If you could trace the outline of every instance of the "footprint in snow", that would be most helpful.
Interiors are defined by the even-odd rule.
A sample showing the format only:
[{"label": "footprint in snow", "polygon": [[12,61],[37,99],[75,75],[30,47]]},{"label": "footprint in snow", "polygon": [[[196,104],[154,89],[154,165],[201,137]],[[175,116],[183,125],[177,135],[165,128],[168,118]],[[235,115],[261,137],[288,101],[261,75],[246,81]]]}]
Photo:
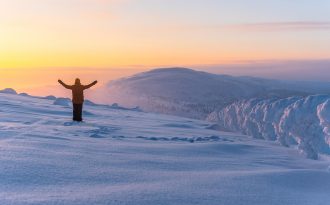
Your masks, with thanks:
[{"label": "footprint in snow", "polygon": [[135,138],[141,139],[153,141],[165,141],[182,142],[187,142],[191,143],[200,142],[212,142],[221,141],[228,142],[232,142],[234,141],[224,138],[222,138],[218,136],[197,137],[190,137],[192,138],[186,137],[168,137],[170,138],[164,137],[150,137],[138,136]]},{"label": "footprint in snow", "polygon": [[94,138],[104,138],[110,136],[108,135],[118,130],[120,130],[120,128],[113,127],[109,127],[103,126],[102,127],[98,127],[100,128],[93,130],[87,132],[91,134],[90,135],[89,137]]}]

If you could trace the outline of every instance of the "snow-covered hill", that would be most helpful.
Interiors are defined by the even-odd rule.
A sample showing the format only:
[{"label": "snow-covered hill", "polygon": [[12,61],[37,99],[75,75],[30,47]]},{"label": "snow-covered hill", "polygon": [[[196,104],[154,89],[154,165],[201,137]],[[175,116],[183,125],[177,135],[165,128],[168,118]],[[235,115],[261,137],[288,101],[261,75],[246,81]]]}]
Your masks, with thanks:
[{"label": "snow-covered hill", "polygon": [[164,204],[181,205],[201,204],[214,205],[224,204],[229,205],[281,205],[285,204],[296,205],[305,205],[326,204],[329,200],[330,178],[329,159],[323,158],[317,161],[307,159],[300,155],[297,150],[280,146],[273,142],[262,141],[236,134],[215,131],[210,129],[211,125],[207,122],[157,114],[145,113],[138,110],[131,110],[116,106],[104,106],[87,103],[85,107],[85,123],[71,123],[71,108],[67,99],[57,99],[53,97],[39,98],[12,93],[0,93],[0,205],[39,205],[57,204],[82,205],[127,204],[160,205]]},{"label": "snow-covered hill", "polygon": [[170,68],[166,69],[158,69],[110,82],[104,87],[98,90],[98,95],[93,95],[94,99],[98,99],[104,103],[117,103],[129,106],[138,106],[147,111],[201,119],[205,119],[207,115],[217,109],[225,107],[235,101],[255,97],[260,97],[264,98],[273,97],[305,96],[316,91],[324,91],[324,86],[304,83],[291,83],[282,81],[248,77],[236,77],[225,75],[219,75],[182,68]]},{"label": "snow-covered hill", "polygon": [[240,132],[258,138],[270,140],[277,140],[284,146],[297,145],[309,158],[318,159],[318,153],[330,154],[330,95],[316,95],[305,97],[293,97],[282,99],[269,99],[265,100],[255,99],[245,100],[233,103],[220,111],[215,111],[208,116],[208,120],[219,124],[219,128],[231,131]]},{"label": "snow-covered hill", "polygon": [[[323,97],[307,97],[313,94],[330,93],[330,83],[312,82],[293,82],[247,77],[237,77],[200,72],[184,68],[169,68],[167,69],[158,69],[110,82],[107,86],[99,90],[106,102],[118,102],[127,106],[140,106],[142,110],[199,119],[207,119],[220,124],[220,129],[240,132],[258,138],[277,140],[284,145],[299,144],[299,149],[306,153],[308,157],[316,159],[319,153],[330,154],[328,134],[323,130],[327,128],[321,122],[316,106],[322,104]],[[302,122],[315,125],[314,127],[302,126]],[[318,104],[314,104],[308,101],[315,98]],[[293,119],[290,118],[297,113],[301,113]],[[310,118],[307,113],[315,117]],[[297,102],[302,104],[291,105]],[[264,119],[264,115],[269,119]]]}]

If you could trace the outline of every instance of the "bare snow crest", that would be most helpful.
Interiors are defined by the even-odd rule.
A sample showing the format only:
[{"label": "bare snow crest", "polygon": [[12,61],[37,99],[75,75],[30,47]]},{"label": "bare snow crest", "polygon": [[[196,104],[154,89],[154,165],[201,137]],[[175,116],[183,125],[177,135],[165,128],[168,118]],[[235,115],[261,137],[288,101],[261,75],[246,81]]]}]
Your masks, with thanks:
[{"label": "bare snow crest", "polygon": [[266,100],[254,99],[239,101],[228,106],[218,112],[214,112],[208,116],[208,121],[217,122],[222,129],[241,133],[262,139],[277,141],[285,146],[298,145],[298,148],[310,159],[318,159],[318,153],[326,154],[330,154],[330,95],[316,95],[305,97],[293,97],[282,99],[270,99]]}]

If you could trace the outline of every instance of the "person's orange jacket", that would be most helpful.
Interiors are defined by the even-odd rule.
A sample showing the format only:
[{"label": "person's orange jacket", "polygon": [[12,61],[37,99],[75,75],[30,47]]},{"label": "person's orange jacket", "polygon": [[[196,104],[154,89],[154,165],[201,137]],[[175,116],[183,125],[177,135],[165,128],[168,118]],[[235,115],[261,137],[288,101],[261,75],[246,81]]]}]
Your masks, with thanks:
[{"label": "person's orange jacket", "polygon": [[92,83],[88,85],[81,85],[79,80],[76,84],[72,85],[68,85],[63,82],[64,81],[59,80],[58,82],[64,87],[68,89],[72,90],[72,100],[73,104],[83,104],[84,100],[84,90],[89,88],[97,84],[97,81],[95,81]]}]

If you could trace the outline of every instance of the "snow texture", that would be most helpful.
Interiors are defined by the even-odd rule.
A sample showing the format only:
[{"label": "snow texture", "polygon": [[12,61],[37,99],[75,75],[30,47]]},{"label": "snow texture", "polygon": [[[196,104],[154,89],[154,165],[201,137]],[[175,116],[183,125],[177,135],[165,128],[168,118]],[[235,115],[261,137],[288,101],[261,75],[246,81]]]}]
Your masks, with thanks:
[{"label": "snow texture", "polygon": [[308,158],[317,159],[319,153],[324,154],[330,154],[330,95],[316,95],[305,97],[293,97],[282,99],[270,99],[266,100],[254,99],[239,101],[230,105],[218,112],[211,113],[208,117],[208,121],[217,122],[220,129],[224,129],[230,131],[238,132],[258,138],[269,140],[278,140],[283,146],[297,145],[300,150],[305,153]]},{"label": "snow texture", "polygon": [[[85,109],[88,114],[83,117],[87,122],[77,123],[71,121],[71,108],[63,105],[68,101],[58,100],[58,105],[54,105],[54,99],[45,99],[18,95],[0,94],[0,205],[51,205],[55,204],[82,205],[116,205],[120,204],[131,205],[187,205],[196,204],[217,205],[221,204],[232,205],[281,205],[285,204],[296,205],[304,205],[327,204],[330,200],[329,190],[330,184],[329,159],[322,155],[320,160],[310,160],[300,155],[297,150],[284,147],[270,141],[258,140],[242,135],[211,130],[212,125],[208,122],[177,117],[120,109],[116,106],[86,105]],[[328,123],[328,101],[326,96],[304,99],[288,99],[281,102],[283,108],[306,105],[305,111],[311,114],[305,117],[324,119],[321,122],[325,128]],[[310,106],[317,110],[317,117],[309,110]],[[278,117],[276,112],[271,115]],[[289,117],[291,112],[285,112]],[[270,138],[276,136],[269,134]]]}]

